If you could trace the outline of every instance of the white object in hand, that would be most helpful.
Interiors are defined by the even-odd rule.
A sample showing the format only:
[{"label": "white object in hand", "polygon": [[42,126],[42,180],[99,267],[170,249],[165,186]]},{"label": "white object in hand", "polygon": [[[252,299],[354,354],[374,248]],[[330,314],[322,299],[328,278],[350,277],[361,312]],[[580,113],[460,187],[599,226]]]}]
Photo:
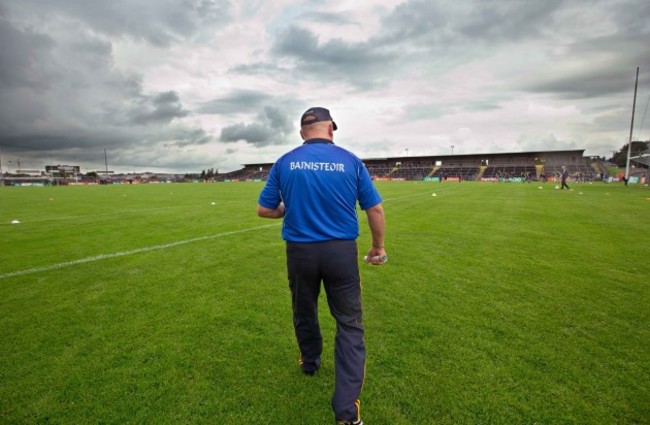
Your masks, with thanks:
[{"label": "white object in hand", "polygon": [[368,263],[377,264],[383,264],[387,262],[388,258],[385,254],[381,256],[374,256],[370,258],[367,257],[369,256],[364,256],[364,262]]}]

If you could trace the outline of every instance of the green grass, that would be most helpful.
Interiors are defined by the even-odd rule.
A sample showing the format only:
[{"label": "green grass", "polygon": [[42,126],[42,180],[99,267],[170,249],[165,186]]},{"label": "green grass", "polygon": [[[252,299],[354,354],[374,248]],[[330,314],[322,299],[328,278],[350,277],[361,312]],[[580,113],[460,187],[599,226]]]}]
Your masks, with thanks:
[{"label": "green grass", "polygon": [[[267,424],[332,424],[330,399],[333,388],[333,321],[321,301],[325,351],[322,369],[314,378],[299,373],[279,221],[262,220],[254,213],[261,183],[28,188],[0,188],[0,423],[115,424],[244,423]],[[389,263],[382,267],[361,265],[368,352],[367,377],[362,398],[362,416],[367,424],[609,424],[650,423],[650,267],[648,262],[650,195],[648,187],[598,184],[571,184],[573,191],[553,190],[553,185],[455,183],[379,182],[386,212]],[[361,213],[360,251],[363,256],[370,243],[365,216]]]}]

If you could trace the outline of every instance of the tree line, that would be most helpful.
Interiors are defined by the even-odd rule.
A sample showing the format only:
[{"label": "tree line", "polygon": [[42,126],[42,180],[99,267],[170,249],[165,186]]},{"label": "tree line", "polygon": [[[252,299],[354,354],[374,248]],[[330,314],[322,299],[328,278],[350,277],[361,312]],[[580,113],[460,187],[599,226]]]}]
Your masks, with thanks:
[{"label": "tree line", "polygon": [[[626,166],[628,150],[629,143],[626,143],[618,152],[614,152],[612,157],[606,160],[609,162],[615,164],[620,167],[624,167]],[[631,150],[630,157],[638,156],[649,151],[650,147],[649,146],[650,142],[633,141],[631,146]]]}]

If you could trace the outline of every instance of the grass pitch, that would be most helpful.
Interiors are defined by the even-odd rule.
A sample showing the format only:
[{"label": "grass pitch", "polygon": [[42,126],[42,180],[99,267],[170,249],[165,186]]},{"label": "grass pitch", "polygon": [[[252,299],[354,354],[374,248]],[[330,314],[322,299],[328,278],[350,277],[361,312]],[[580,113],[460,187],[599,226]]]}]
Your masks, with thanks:
[{"label": "grass pitch", "polygon": [[[315,377],[303,377],[298,368],[280,222],[257,218],[255,211],[260,183],[0,188],[0,423],[40,423],[171,424],[188,423],[325,424],[334,422],[329,402],[333,388],[333,322],[322,299],[321,314],[325,348],[321,370]],[[367,424],[650,423],[650,267],[648,262],[650,193],[647,187],[598,184],[571,184],[573,191],[553,190],[554,184],[515,184],[378,182],[387,218],[386,246],[390,261],[382,268],[361,264],[368,353],[367,377],[362,398],[362,417]],[[371,244],[365,214],[361,213],[360,258]]]}]

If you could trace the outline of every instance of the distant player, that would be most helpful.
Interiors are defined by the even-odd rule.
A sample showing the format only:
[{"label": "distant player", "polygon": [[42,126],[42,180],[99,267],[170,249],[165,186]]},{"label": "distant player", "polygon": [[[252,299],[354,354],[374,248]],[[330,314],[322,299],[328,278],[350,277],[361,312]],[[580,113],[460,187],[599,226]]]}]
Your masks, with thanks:
[{"label": "distant player", "polygon": [[561,183],[561,189],[563,189],[566,187],[568,190],[569,188],[569,187],[566,183],[566,181],[569,176],[569,172],[567,168],[564,165],[560,168],[562,168],[561,175],[560,173]]}]

